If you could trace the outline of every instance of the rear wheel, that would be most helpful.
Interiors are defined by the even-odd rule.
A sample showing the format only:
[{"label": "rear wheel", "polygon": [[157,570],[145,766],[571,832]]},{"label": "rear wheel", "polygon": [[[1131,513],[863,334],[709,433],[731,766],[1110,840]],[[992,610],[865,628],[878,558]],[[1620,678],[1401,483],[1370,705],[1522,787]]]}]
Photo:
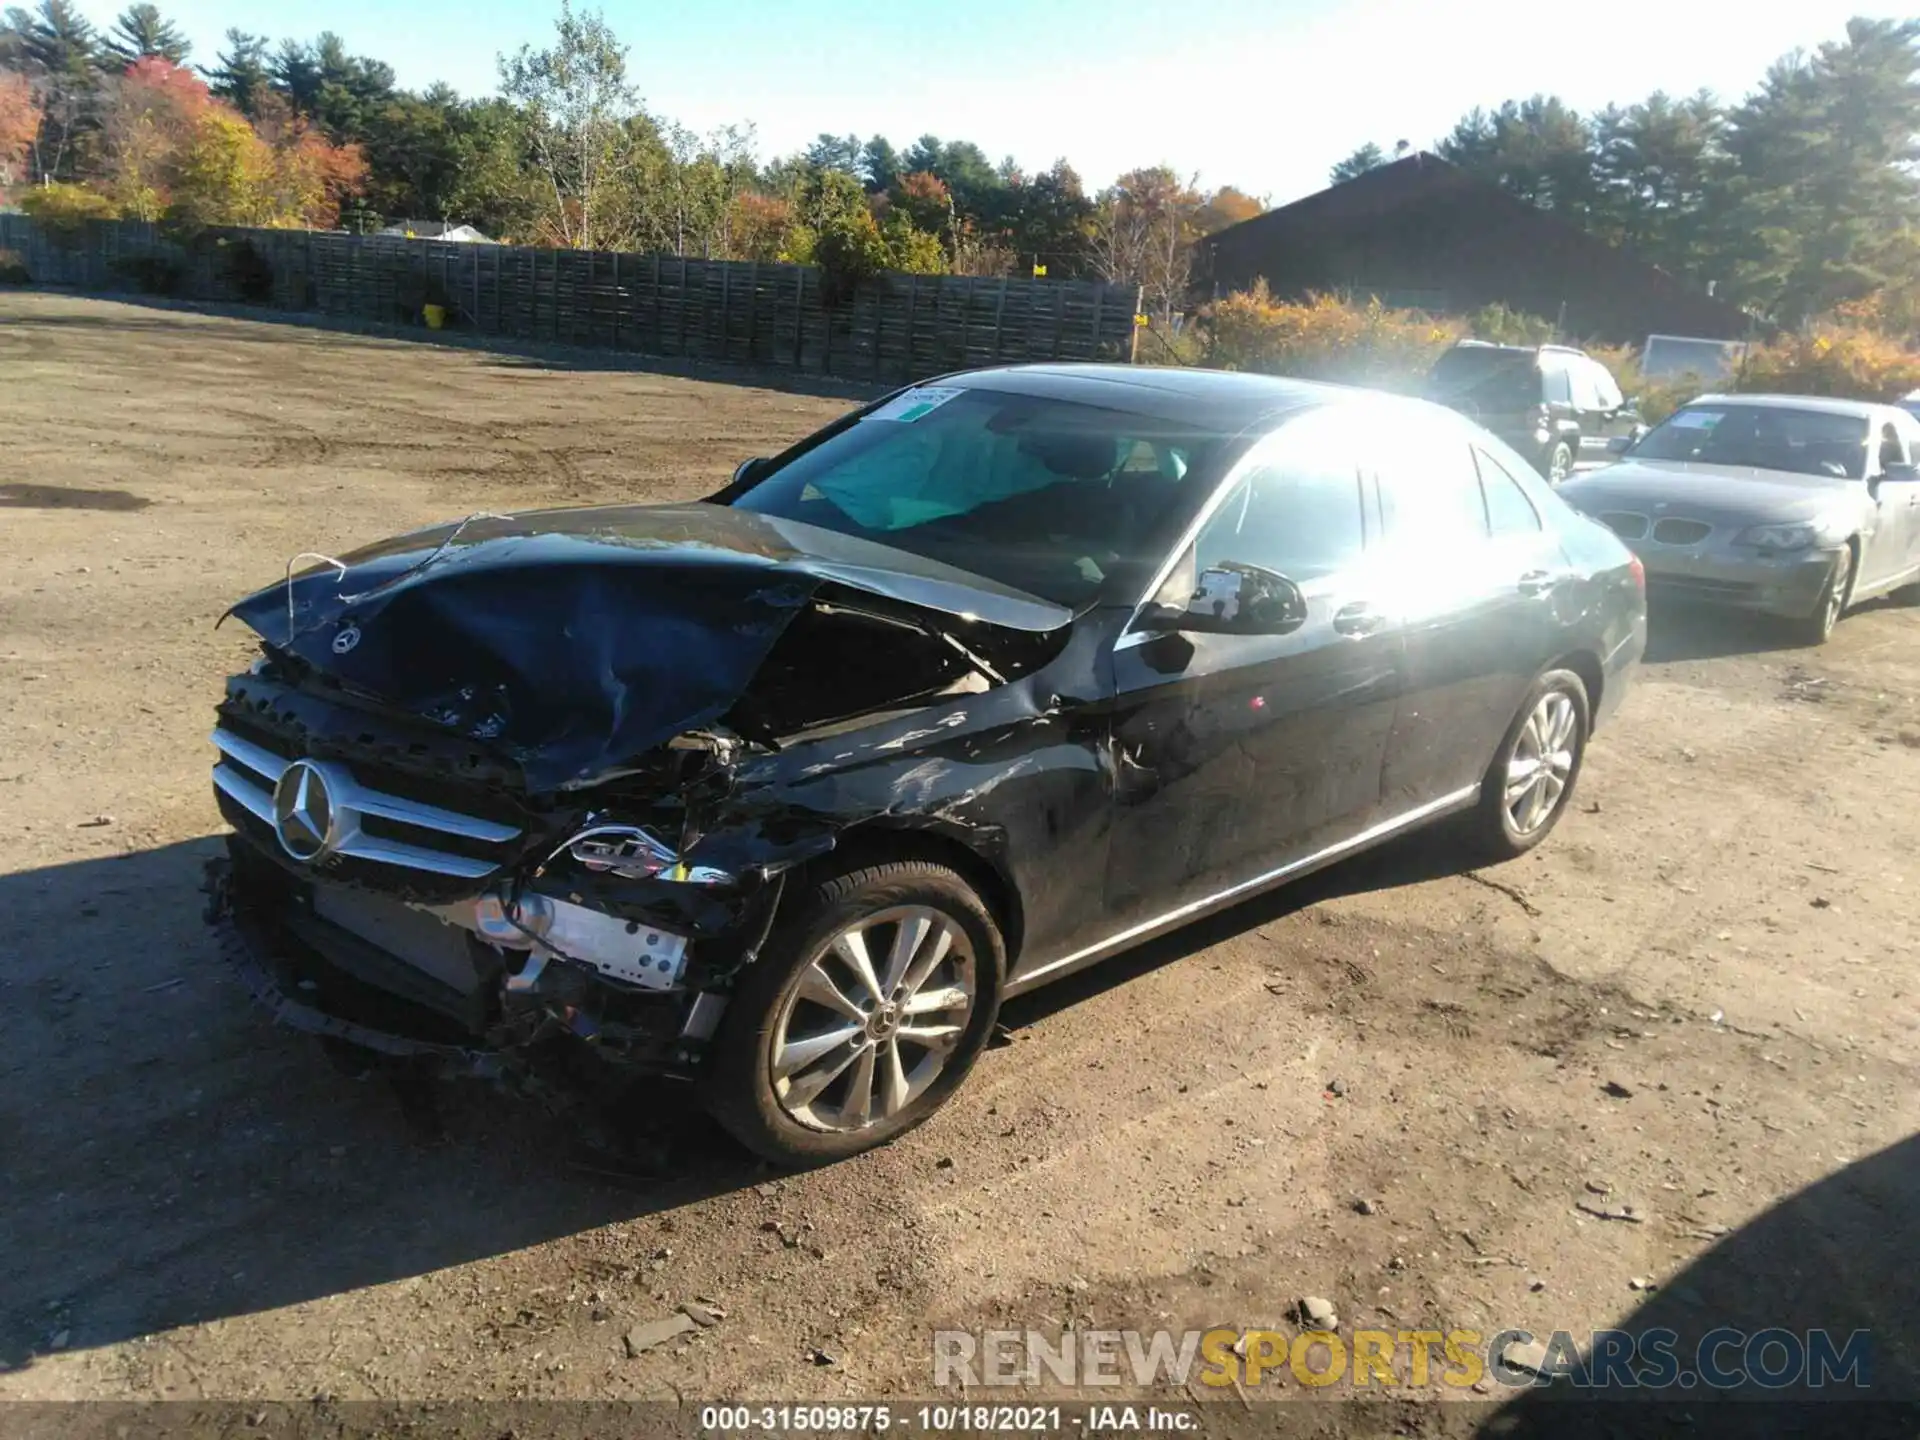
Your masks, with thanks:
[{"label": "rear wheel", "polygon": [[1550,833],[1568,804],[1578,778],[1590,724],[1589,698],[1581,678],[1570,670],[1552,670],[1541,676],[1530,690],[1484,778],[1479,806],[1472,820],[1475,847],[1492,861],[1514,858],[1533,848]]},{"label": "rear wheel", "polygon": [[744,977],[726,1013],[714,1055],[710,1104],[717,1119],[748,1147],[778,1164],[806,1165],[844,1158],[889,1141],[922,1122],[958,1087],[984,1047],[996,1018],[1005,969],[1004,941],[992,916],[974,889],[951,868],[930,862],[906,860],[832,874],[814,885]]},{"label": "rear wheel", "polygon": [[1791,628],[1799,642],[1806,645],[1823,645],[1831,636],[1846,608],[1853,571],[1851,548],[1842,550],[1811,615],[1792,623]]}]

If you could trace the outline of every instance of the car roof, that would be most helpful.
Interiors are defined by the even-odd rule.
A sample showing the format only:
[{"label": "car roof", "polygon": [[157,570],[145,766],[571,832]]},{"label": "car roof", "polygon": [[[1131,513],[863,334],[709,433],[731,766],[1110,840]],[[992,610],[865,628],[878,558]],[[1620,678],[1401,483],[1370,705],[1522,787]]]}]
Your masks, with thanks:
[{"label": "car roof", "polygon": [[1234,433],[1286,413],[1325,405],[1392,399],[1353,387],[1249,373],[1199,369],[1091,363],[1022,365],[960,372],[930,382],[1090,405]]},{"label": "car roof", "polygon": [[1702,395],[1689,402],[1684,408],[1707,404],[1748,406],[1759,408],[1795,409],[1804,411],[1852,416],[1869,419],[1883,417],[1891,407],[1875,402],[1832,397],[1824,397],[1783,394],[1757,394],[1735,393]]}]

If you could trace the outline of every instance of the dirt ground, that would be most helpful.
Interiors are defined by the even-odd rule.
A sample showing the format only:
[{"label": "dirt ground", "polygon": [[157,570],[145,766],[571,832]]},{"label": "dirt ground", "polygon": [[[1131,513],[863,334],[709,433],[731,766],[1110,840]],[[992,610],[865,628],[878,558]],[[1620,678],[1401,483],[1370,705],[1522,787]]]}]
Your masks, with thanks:
[{"label": "dirt ground", "polygon": [[[798,1177],[758,1170],[667,1088],[657,1096],[663,1175],[619,1183],[580,1171],[538,1116],[477,1087],[449,1097],[445,1138],[421,1136],[382,1086],[341,1077],[307,1040],[270,1028],[220,966],[199,921],[198,871],[220,828],[208,786],[210,705],[249,644],[214,622],[231,599],[280,575],[288,558],[483,509],[693,496],[844,408],[846,399],[649,370],[604,357],[510,355],[73,297],[0,294],[0,1199],[0,1398],[927,1397],[933,1327],[1175,1327],[1277,1323],[1299,1296],[1330,1297],[1346,1327],[1587,1330],[1614,1323],[1872,1330],[1875,1388],[1920,1399],[1919,923],[1920,613],[1883,603],[1851,616],[1823,650],[1774,649],[1765,633],[1656,615],[1653,653],[1621,713],[1592,749],[1576,807],[1540,852],[1494,871],[1461,874],[1443,836],[1395,845],[1008,1007],[1009,1033],[941,1116],[886,1151]],[[719,1326],[630,1358],[624,1334],[697,1295],[726,1309]]]}]

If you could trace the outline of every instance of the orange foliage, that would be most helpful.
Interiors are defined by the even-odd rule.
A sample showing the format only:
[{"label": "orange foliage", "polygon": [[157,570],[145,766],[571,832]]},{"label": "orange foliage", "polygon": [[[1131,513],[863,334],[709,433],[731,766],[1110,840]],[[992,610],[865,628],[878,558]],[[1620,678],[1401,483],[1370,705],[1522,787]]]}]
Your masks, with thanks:
[{"label": "orange foliage", "polygon": [[793,222],[792,206],[786,199],[742,191],[732,200],[728,220],[729,258],[748,260],[776,260],[779,256],[783,241]]},{"label": "orange foliage", "polygon": [[903,211],[918,229],[931,233],[939,233],[947,229],[951,216],[951,198],[948,186],[932,173],[920,171],[910,173],[900,178],[895,189],[893,204]]},{"label": "orange foliage", "polygon": [[39,131],[42,115],[41,104],[26,76],[13,72],[0,72],[0,186],[10,185],[24,176],[26,162]]},{"label": "orange foliage", "polygon": [[215,103],[205,83],[196,74],[156,56],[145,56],[131,64],[113,87],[111,103],[105,118],[105,164],[100,177],[104,189],[129,217],[145,220],[157,219],[169,202],[181,160],[192,143],[197,124]]}]

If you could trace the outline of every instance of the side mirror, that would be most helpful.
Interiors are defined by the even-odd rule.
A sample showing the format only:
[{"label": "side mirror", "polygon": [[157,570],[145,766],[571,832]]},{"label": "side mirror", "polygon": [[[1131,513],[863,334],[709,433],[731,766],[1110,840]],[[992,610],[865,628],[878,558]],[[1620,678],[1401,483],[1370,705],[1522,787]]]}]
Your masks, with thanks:
[{"label": "side mirror", "polygon": [[1284,634],[1301,626],[1307,617],[1307,604],[1299,586],[1283,575],[1258,567],[1232,562],[1222,562],[1200,573],[1194,592],[1169,628],[1186,631],[1251,635]]},{"label": "side mirror", "polygon": [[1628,452],[1637,440],[1638,436],[1614,436],[1607,441],[1607,450],[1613,455],[1622,455]]},{"label": "side mirror", "polygon": [[756,457],[742,462],[737,466],[732,478],[733,485],[749,484],[759,479],[771,462],[767,457]]}]

